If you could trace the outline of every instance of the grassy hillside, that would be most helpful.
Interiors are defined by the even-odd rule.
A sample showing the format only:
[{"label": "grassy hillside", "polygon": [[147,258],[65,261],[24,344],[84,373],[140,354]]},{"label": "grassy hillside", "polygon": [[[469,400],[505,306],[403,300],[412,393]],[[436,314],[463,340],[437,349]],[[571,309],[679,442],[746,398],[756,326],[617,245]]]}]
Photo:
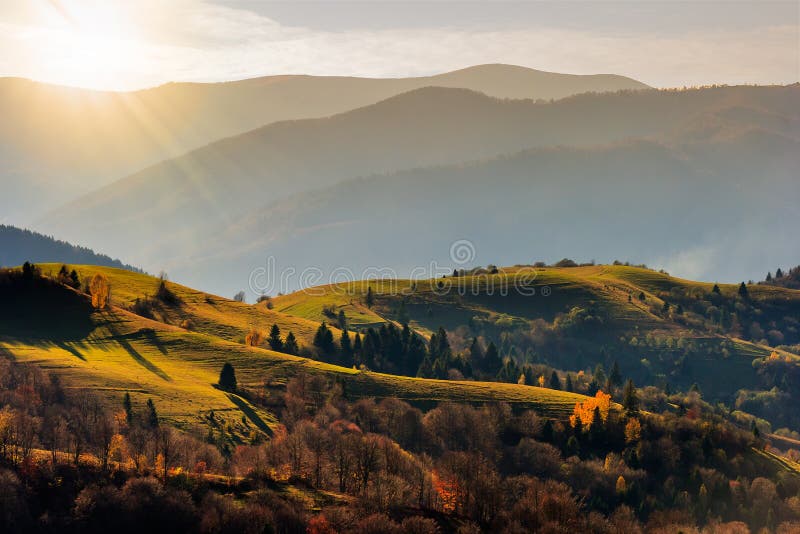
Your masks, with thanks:
[{"label": "grassy hillside", "polygon": [[[36,364],[57,374],[68,386],[97,392],[112,406],[119,406],[124,392],[130,392],[136,405],[142,406],[148,398],[153,398],[162,416],[179,426],[197,425],[211,409],[245,434],[248,428],[256,427],[266,431],[275,421],[274,415],[214,386],[224,362],[234,364],[239,382],[246,387],[260,388],[266,383],[277,387],[299,373],[320,374],[341,384],[348,398],[395,396],[422,405],[451,400],[476,403],[502,401],[560,416],[568,414],[581,395],[513,384],[442,381],[400,377],[339,367],[308,359],[247,346],[224,338],[234,338],[244,325],[278,322],[286,328],[312,329],[317,325],[310,321],[204,294],[173,284],[168,285],[183,302],[179,310],[165,312],[165,321],[188,316],[197,323],[196,332],[138,316],[122,308],[137,296],[157,288],[157,278],[109,268],[77,266],[82,278],[101,271],[111,282],[113,307],[98,312],[91,308],[86,296],[60,285],[44,284],[22,288],[0,285],[0,348],[5,356]],[[43,274],[56,267],[43,265]]]},{"label": "grassy hillside", "polygon": [[[187,329],[243,344],[245,335],[253,328],[267,334],[272,324],[277,324],[285,336],[290,331],[294,333],[301,345],[310,345],[319,322],[307,320],[302,317],[280,313],[269,309],[264,305],[254,306],[209,294],[167,281],[166,286],[176,298],[175,303],[163,302],[156,299],[151,311],[154,319],[160,322],[179,327],[188,320]],[[80,266],[69,266],[75,268],[82,280],[87,280],[99,272],[109,279],[112,290],[112,304],[130,311],[137,299],[142,300],[154,297],[161,281],[153,276],[112,268]],[[43,274],[50,275],[57,273],[59,264],[40,264]]]},{"label": "grassy hillside", "polygon": [[[501,269],[499,273],[432,280],[379,280],[319,287],[273,299],[276,310],[320,321],[327,307],[344,311],[353,327],[362,328],[383,321],[396,321],[401,313],[407,313],[413,327],[429,333],[444,325],[463,349],[475,335],[497,342],[506,339],[506,350],[516,351],[516,359],[544,362],[562,369],[590,369],[599,362],[607,366],[617,359],[624,373],[635,378],[638,383],[667,383],[686,389],[696,382],[707,397],[731,401],[739,389],[758,389],[764,386],[755,363],[775,352],[800,363],[800,357],[774,348],[757,339],[747,341],[713,326],[691,307],[691,303],[712,294],[713,284],[678,279],[649,269],[604,265],[566,268],[538,268],[524,267]],[[800,292],[752,284],[749,288],[749,303],[764,318],[796,315],[800,310]],[[719,299],[736,300],[739,285],[721,284]],[[370,310],[365,305],[368,288],[372,288],[375,303]],[[663,312],[664,302],[671,303],[671,312]],[[686,309],[676,313],[678,303]],[[534,356],[524,356],[530,349]]]}]

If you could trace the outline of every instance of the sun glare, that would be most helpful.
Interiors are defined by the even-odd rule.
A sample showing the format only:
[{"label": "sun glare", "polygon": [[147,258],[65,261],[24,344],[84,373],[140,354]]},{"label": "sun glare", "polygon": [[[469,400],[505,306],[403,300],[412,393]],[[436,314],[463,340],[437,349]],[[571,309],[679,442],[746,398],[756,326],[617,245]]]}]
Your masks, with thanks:
[{"label": "sun glare", "polygon": [[142,44],[138,38],[135,27],[116,3],[83,3],[53,2],[50,17],[55,23],[40,35],[37,45],[40,49],[38,55],[42,56],[43,77],[58,84],[98,89],[125,89],[135,82],[132,76],[141,57]]}]

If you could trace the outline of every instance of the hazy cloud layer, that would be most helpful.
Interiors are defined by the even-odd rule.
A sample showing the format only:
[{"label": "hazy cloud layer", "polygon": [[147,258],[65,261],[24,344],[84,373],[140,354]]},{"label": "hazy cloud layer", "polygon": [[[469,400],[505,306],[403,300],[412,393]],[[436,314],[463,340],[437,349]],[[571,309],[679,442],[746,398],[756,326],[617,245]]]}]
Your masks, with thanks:
[{"label": "hazy cloud layer", "polygon": [[[540,4],[549,15],[534,23],[535,17],[512,22],[503,17],[489,18],[484,25],[474,16],[467,20],[457,16],[459,3],[450,3],[453,23],[442,13],[425,25],[409,23],[410,18],[398,17],[396,25],[374,17],[338,30],[333,22],[321,23],[318,16],[305,26],[298,16],[270,15],[270,4],[210,3],[195,0],[120,2],[21,2],[0,5],[0,75],[14,75],[67,84],[124,89],[154,85],[173,80],[218,81],[282,73],[387,77],[425,75],[482,63],[503,62],[559,72],[624,74],[655,86],[677,86],[716,83],[791,83],[800,80],[798,17],[759,17],[751,28],[737,22],[704,27],[666,16],[687,8],[672,3],[613,25],[609,18],[593,29],[579,15],[583,8],[575,3],[575,21],[562,8],[558,17],[550,4]],[[770,4],[754,3],[754,7],[769,11]],[[503,12],[503,3],[485,7]],[[794,12],[784,4],[777,4],[785,14]],[[314,4],[309,10],[336,9]],[[662,16],[665,22],[660,29],[657,19]],[[724,13],[724,3],[715,8]]]}]

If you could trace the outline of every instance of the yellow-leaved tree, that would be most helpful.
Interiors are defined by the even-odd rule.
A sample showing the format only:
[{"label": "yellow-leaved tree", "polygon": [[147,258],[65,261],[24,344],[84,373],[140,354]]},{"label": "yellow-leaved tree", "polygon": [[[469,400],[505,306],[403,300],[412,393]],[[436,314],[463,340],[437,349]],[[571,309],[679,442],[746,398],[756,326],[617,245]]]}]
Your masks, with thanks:
[{"label": "yellow-leaved tree", "polygon": [[623,476],[621,475],[617,478],[616,485],[616,490],[617,494],[622,495],[626,493],[627,489],[627,485],[625,480]]},{"label": "yellow-leaved tree", "polygon": [[596,407],[599,411],[602,421],[606,421],[610,409],[611,401],[611,395],[599,390],[594,397],[590,397],[586,401],[576,403],[574,408],[573,415],[570,416],[570,425],[574,428],[579,420],[584,429],[589,429],[594,421],[594,414]]},{"label": "yellow-leaved tree", "polygon": [[637,418],[630,418],[626,424],[625,431],[625,437],[626,443],[630,444],[639,441],[641,437],[641,424]]},{"label": "yellow-leaved tree", "polygon": [[91,297],[92,305],[95,309],[103,309],[108,305],[110,294],[110,285],[106,276],[100,273],[96,273],[92,278],[89,285],[89,289]]}]

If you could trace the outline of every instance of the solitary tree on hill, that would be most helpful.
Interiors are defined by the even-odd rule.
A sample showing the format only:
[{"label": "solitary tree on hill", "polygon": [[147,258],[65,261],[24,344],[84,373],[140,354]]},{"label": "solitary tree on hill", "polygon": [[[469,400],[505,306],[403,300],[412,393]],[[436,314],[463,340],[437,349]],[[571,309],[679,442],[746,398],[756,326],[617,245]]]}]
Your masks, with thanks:
[{"label": "solitary tree on hill", "polygon": [[715,283],[712,289],[712,293],[719,294],[721,293],[719,286]]},{"label": "solitary tree on hill", "polygon": [[218,385],[223,390],[232,392],[236,391],[237,387],[237,381],[235,375],[235,371],[232,365],[227,361],[223,366],[220,373]]},{"label": "solitary tree on hill", "polygon": [[107,278],[103,274],[97,273],[91,280],[89,287],[91,297],[92,305],[95,309],[103,309],[107,306],[110,294],[110,285]]}]

